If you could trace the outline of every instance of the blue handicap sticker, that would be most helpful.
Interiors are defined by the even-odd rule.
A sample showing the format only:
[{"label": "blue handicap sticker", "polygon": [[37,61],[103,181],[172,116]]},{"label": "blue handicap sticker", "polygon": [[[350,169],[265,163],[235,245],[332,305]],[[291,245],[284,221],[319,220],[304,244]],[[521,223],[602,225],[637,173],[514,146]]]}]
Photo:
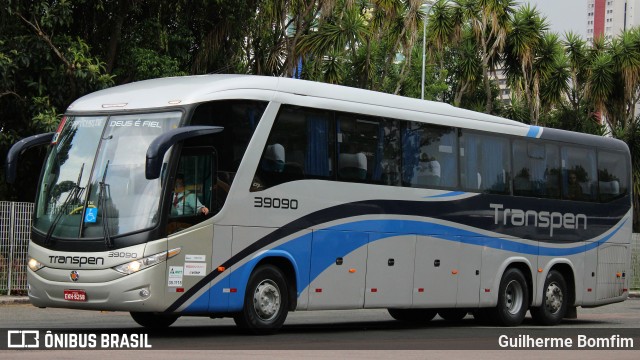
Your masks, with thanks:
[{"label": "blue handicap sticker", "polygon": [[85,216],[84,221],[86,223],[94,223],[97,221],[97,217],[98,209],[96,208],[87,208],[85,212]]}]

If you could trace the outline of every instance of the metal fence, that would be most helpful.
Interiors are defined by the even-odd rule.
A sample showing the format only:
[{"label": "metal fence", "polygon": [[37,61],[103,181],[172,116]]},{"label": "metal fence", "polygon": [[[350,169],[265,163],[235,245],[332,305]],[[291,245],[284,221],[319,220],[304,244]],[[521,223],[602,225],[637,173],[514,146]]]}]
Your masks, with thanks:
[{"label": "metal fence", "polygon": [[22,294],[27,292],[26,271],[28,243],[30,238],[31,216],[34,207],[34,203],[18,202],[12,202],[0,201],[0,294]]},{"label": "metal fence", "polygon": [[[4,202],[0,201],[0,294],[20,294],[25,293],[27,289],[26,276],[26,268],[28,243],[30,236],[31,216],[34,205],[33,203],[17,202]],[[632,240],[632,269],[631,290],[640,290],[640,233],[634,233]]]},{"label": "metal fence", "polygon": [[631,263],[632,269],[632,275],[630,288],[633,290],[640,290],[640,233],[634,233],[632,237],[632,265]]}]

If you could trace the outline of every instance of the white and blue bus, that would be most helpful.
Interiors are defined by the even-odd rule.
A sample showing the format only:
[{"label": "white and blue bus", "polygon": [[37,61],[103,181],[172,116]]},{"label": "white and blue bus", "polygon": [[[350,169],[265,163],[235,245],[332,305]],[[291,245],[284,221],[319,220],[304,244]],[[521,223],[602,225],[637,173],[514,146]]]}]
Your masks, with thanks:
[{"label": "white and blue bus", "polygon": [[7,158],[7,181],[15,181],[18,155],[34,145],[49,146],[38,191],[29,250],[28,293],[33,306],[128,311],[139,324],[148,327],[170,326],[179,316],[233,317],[239,326],[255,333],[272,333],[282,326],[289,311],[336,309],[386,308],[394,319],[425,323],[438,314],[446,320],[459,320],[467,314],[508,327],[520,324],[529,309],[534,320],[548,326],[577,315],[576,307],[593,307],[625,300],[628,296],[632,223],[630,156],[627,144],[614,139],[539,127],[436,103],[358,89],[285,78],[235,75],[211,75],[148,80],[99,91],[78,99],[68,109],[56,133],[32,136],[14,145]]}]

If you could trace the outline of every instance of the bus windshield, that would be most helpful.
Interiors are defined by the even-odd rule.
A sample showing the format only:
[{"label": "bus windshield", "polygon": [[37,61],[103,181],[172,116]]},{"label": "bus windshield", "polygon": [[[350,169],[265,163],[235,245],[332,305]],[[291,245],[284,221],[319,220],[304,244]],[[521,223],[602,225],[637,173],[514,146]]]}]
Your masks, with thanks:
[{"label": "bus windshield", "polygon": [[[37,199],[34,223],[35,228],[49,237],[74,238],[99,238],[105,236],[115,236],[152,227],[158,223],[159,201],[161,195],[162,177],[150,181],[145,178],[145,158],[148,145],[159,135],[178,126],[183,112],[174,112],[109,116],[78,116],[68,117],[61,132],[46,159],[41,188]],[[165,162],[169,155],[167,151]]]}]

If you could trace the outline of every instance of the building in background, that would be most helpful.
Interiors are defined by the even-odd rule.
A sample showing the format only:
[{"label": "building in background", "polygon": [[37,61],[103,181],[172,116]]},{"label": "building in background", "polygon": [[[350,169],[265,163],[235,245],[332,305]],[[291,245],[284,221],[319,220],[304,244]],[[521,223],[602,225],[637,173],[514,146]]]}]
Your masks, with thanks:
[{"label": "building in background", "polygon": [[640,0],[587,0],[587,41],[592,42],[596,37],[605,36],[606,39],[610,39],[623,31],[631,28],[640,25]]}]

